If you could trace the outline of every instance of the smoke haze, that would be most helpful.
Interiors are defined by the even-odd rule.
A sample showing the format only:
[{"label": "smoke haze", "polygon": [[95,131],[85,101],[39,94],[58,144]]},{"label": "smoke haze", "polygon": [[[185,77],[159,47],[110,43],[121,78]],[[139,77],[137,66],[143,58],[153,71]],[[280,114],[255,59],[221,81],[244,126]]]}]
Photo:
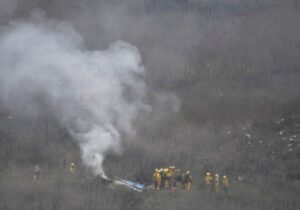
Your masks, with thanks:
[{"label": "smoke haze", "polygon": [[[66,166],[72,161],[77,163],[81,178],[89,174],[80,163],[92,169],[93,174],[102,174],[104,169],[108,177],[119,176],[125,179],[151,184],[151,176],[155,168],[173,165],[184,170],[191,170],[194,179],[192,192],[188,194],[144,194],[140,198],[126,194],[118,196],[107,189],[99,192],[99,188],[67,188],[71,193],[61,193],[61,209],[137,209],[194,209],[299,209],[300,151],[300,94],[299,90],[300,78],[300,13],[299,0],[76,0],[0,0],[0,195],[12,192],[12,199],[0,200],[0,209],[17,195],[25,194],[23,203],[29,193],[15,193],[16,188],[11,186],[19,180],[31,180],[33,163],[41,165],[44,175],[61,172],[61,177],[66,177]],[[210,171],[228,175],[233,184],[231,201],[224,197],[210,197],[203,193],[202,178],[206,171]],[[13,166],[18,166],[20,176],[11,180],[1,189],[1,173],[12,175]],[[56,201],[56,191],[46,196],[49,206]],[[49,192],[36,187],[32,192]],[[66,142],[76,142],[79,148]],[[70,205],[69,200],[79,202]],[[245,182],[235,182],[238,178]],[[44,203],[44,199],[34,201]],[[74,186],[81,181],[76,179]],[[103,168],[99,167],[103,161]]]},{"label": "smoke haze", "polygon": [[[40,64],[49,70],[49,59],[54,60],[54,73],[59,65],[67,65],[67,69],[75,69],[76,83],[85,86],[86,82],[81,82],[77,66],[90,70],[90,77],[96,78],[92,69],[105,65],[118,75],[118,83],[125,83],[129,72],[129,92],[126,84],[121,88],[112,84],[113,90],[103,90],[103,94],[126,92],[125,96],[121,96],[130,111],[107,120],[116,127],[101,125],[103,129],[113,135],[118,143],[120,136],[120,132],[131,133],[132,127],[132,119],[136,119],[137,134],[133,141],[143,150],[153,150],[153,141],[161,159],[167,159],[176,155],[178,151],[194,150],[202,159],[206,157],[224,165],[223,158],[228,156],[237,145],[232,137],[229,146],[217,154],[210,151],[220,142],[229,137],[226,133],[228,128],[243,127],[246,121],[254,124],[258,122],[274,121],[282,115],[297,115],[299,102],[299,33],[299,4],[297,0],[280,1],[276,0],[260,1],[220,0],[208,1],[204,0],[182,1],[136,1],[132,0],[120,1],[101,1],[91,0],[83,2],[78,0],[48,1],[33,0],[29,1],[16,0],[12,1],[2,0],[1,4],[8,9],[1,12],[1,23],[2,45],[16,50],[15,52],[30,58],[31,62],[24,56],[23,61],[4,61],[3,67],[11,65],[20,65],[44,59]],[[77,122],[72,119],[61,119],[61,112],[73,109],[66,108],[57,112],[53,111],[57,105],[50,99],[51,111],[59,115],[58,119],[73,130],[80,129],[92,129],[85,118]],[[18,98],[16,91],[24,90],[22,85],[16,90],[17,83],[3,82],[5,86],[2,92],[2,98],[8,101]],[[54,81],[63,76],[74,78],[71,74],[61,75],[37,76],[40,82],[34,85],[43,86],[50,80],[58,83],[62,82],[62,88],[69,96],[68,81]],[[123,64],[117,61],[110,64],[109,59],[120,59],[114,48],[127,49],[135,55],[129,56],[133,63]],[[100,102],[106,113],[96,113],[107,119],[107,112],[119,112],[121,106],[113,105],[112,110],[107,104],[115,103],[119,99],[109,97],[109,103]],[[144,106],[149,103],[153,111],[150,115],[137,115],[137,107]],[[34,103],[30,106],[21,106],[22,112],[33,116],[39,111]],[[136,70],[118,71],[141,60],[140,54],[147,72],[141,67],[129,67]],[[139,48],[140,56],[135,48],[121,44],[111,45],[119,40],[123,40]],[[31,38],[31,43],[42,42],[41,46],[26,46],[22,40]],[[10,55],[2,48],[3,59],[19,59],[17,55]],[[92,115],[93,122],[95,116],[88,110],[80,110],[78,113],[87,112],[85,116]],[[90,95],[98,94],[92,81]],[[11,86],[16,94],[13,98],[7,93]],[[35,57],[26,48],[37,48]],[[75,110],[82,108],[76,103],[70,102]],[[49,96],[55,98],[60,94],[51,92]],[[50,91],[60,92],[58,85]],[[65,58],[59,54],[60,48],[64,51]],[[98,60],[105,60],[106,64],[99,64]],[[51,56],[43,48],[52,51]],[[18,80],[18,76],[11,76],[13,80]],[[6,69],[1,74],[6,78]],[[48,41],[38,41],[44,37]],[[169,144],[176,145],[171,150]],[[25,33],[27,37],[22,36],[20,32]],[[90,135],[96,135],[95,129]],[[23,44],[16,44],[16,39]],[[88,109],[95,110],[94,105]],[[97,50],[108,48],[102,52]],[[81,89],[77,95],[83,94]],[[130,89],[137,91],[132,94]],[[168,151],[169,156],[162,151]],[[126,100],[131,101],[128,106]],[[16,66],[15,69],[24,69]]]}]

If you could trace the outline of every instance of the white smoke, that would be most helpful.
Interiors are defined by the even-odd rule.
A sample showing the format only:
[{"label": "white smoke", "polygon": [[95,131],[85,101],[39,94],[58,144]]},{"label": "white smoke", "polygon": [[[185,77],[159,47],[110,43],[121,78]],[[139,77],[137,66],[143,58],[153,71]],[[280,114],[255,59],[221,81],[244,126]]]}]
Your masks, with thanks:
[{"label": "white smoke", "polygon": [[[90,51],[84,50],[80,35],[65,23],[52,23],[44,24],[28,23],[13,23],[0,32],[0,99],[13,111],[18,109],[36,116],[38,110],[50,112],[70,133],[80,146],[82,160],[84,164],[92,169],[95,174],[103,174],[102,162],[106,153],[111,151],[116,153],[120,152],[121,133],[134,135],[133,123],[139,112],[150,108],[143,102],[146,91],[146,87],[143,80],[144,68],[141,64],[141,58],[137,48],[125,42],[118,41],[102,51]],[[35,101],[35,97],[42,95],[50,108],[44,110],[39,103]]]}]

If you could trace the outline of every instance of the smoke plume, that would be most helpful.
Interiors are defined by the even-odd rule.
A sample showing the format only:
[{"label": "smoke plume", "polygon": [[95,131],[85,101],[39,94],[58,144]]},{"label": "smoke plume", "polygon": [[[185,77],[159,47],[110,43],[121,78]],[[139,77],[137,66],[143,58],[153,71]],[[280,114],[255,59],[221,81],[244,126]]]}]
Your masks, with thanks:
[{"label": "smoke plume", "polygon": [[66,23],[58,23],[54,21],[47,21],[42,23],[37,22],[14,22],[0,31],[0,98],[12,111],[32,117],[36,117],[42,114],[49,114],[55,117],[60,124],[67,129],[80,146],[82,160],[85,165],[91,168],[94,174],[103,174],[102,162],[107,152],[120,153],[121,134],[134,135],[133,123],[139,112],[149,110],[148,105],[143,102],[146,92],[146,86],[143,80],[144,68],[141,63],[141,57],[137,48],[123,41],[118,41],[110,45],[107,49],[100,51],[87,51],[79,34]]}]

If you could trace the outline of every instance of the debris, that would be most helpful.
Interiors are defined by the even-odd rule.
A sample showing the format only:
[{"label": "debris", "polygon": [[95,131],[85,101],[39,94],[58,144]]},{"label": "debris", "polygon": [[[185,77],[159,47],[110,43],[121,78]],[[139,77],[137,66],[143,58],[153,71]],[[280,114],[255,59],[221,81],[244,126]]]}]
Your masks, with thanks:
[{"label": "debris", "polygon": [[132,190],[140,192],[143,192],[144,188],[145,190],[145,185],[139,183],[133,182],[126,180],[118,178],[114,178],[113,183],[114,185],[118,185],[123,186]]},{"label": "debris", "polygon": [[251,139],[251,135],[248,133],[245,134],[246,136],[247,137],[250,139]]},{"label": "debris", "polygon": [[239,181],[243,181],[245,179],[240,176],[238,176],[237,179]]},{"label": "debris", "polygon": [[35,165],[33,171],[33,179],[38,180],[36,179],[40,179],[41,173],[41,169],[40,165]]}]

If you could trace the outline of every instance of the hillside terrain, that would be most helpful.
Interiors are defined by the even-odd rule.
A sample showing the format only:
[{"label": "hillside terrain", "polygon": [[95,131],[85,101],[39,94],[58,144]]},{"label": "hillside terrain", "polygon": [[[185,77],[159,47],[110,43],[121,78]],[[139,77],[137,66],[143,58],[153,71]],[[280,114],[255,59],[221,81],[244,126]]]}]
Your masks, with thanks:
[{"label": "hillside terrain", "polygon": [[[0,209],[74,209],[164,209],[230,209],[234,210],[267,209],[295,210],[300,208],[299,194],[300,190],[300,45],[300,3],[296,0],[281,1],[277,0],[212,0],[121,1],[71,0],[56,1],[52,0],[1,0],[0,5]],[[88,132],[75,119],[85,113],[83,119],[94,123],[98,116],[109,120],[99,121],[101,126],[108,121],[116,131],[117,146],[103,150],[103,169],[108,178],[119,177],[149,186],[153,184],[152,176],[154,169],[173,165],[184,170],[190,170],[193,177],[192,190],[160,191],[149,189],[141,193],[109,186],[96,177],[92,166],[87,164],[83,154],[82,141],[78,140],[72,131]],[[42,66],[28,64],[26,58],[33,62],[49,61],[45,68],[67,67],[73,55],[78,61],[89,62],[84,68],[97,66],[95,57],[105,57],[106,53],[114,59],[112,63],[119,64],[132,78],[103,62],[100,66],[109,66],[113,71],[105,71],[99,81],[108,75],[112,82],[100,87],[109,92],[100,100],[81,97],[68,101],[70,95],[63,95],[63,100],[52,100],[46,82],[53,86],[58,70],[49,80],[43,78],[43,74],[29,75],[35,83],[26,82],[27,77],[18,72]],[[29,25],[36,26],[38,33],[36,44],[46,39],[45,49],[51,49],[52,43],[64,49],[65,57],[55,57],[49,52],[38,51],[39,56],[31,56],[32,48],[25,49],[26,40],[20,39],[14,31],[21,31]],[[222,192],[218,194],[205,192],[203,182],[206,171],[228,175],[230,181],[229,196]],[[124,61],[119,57],[114,58],[114,43],[119,40],[130,43],[137,58],[139,73],[127,70],[136,60],[120,65]],[[53,91],[57,95],[67,92],[72,80],[67,77],[58,77],[66,79],[61,89]],[[85,109],[86,101],[93,103],[101,110],[103,105],[104,114]],[[73,79],[81,85],[77,90],[85,90],[87,82],[78,75]],[[40,179],[33,179],[35,165],[41,166]],[[71,175],[67,169],[72,161],[76,164],[76,173]],[[119,95],[118,81],[126,82]],[[83,67],[76,62],[69,65],[75,69]],[[129,46],[121,43],[121,50]],[[18,40],[15,45],[8,40]],[[10,46],[17,46],[15,51],[11,50]],[[119,105],[105,104],[112,101]],[[65,40],[70,35],[70,42]]]}]

